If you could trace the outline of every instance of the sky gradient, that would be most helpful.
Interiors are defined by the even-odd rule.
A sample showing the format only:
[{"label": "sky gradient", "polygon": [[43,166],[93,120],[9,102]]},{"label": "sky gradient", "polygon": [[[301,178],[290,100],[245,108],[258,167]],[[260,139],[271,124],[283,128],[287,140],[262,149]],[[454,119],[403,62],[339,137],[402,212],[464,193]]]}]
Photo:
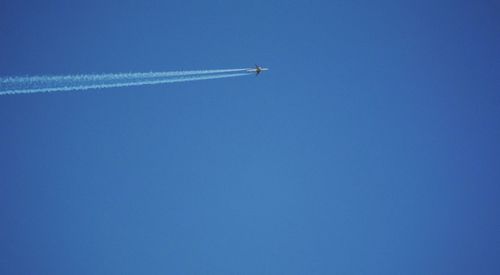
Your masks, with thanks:
[{"label": "sky gradient", "polygon": [[496,1],[105,1],[3,1],[0,5],[0,76],[47,75],[192,70],[252,67],[255,63],[271,68],[259,76],[127,88],[5,96],[0,96],[0,274],[500,274],[500,4]]}]

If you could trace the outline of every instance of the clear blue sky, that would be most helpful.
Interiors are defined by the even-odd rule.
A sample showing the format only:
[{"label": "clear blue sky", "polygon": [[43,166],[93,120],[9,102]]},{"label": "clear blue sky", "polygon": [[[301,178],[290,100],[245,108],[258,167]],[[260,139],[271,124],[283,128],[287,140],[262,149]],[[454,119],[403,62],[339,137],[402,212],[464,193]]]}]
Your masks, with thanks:
[{"label": "clear blue sky", "polygon": [[247,67],[257,63],[272,69],[260,76],[129,88],[0,97],[0,274],[500,274],[500,3],[496,1],[84,1],[9,1],[0,2],[0,76],[158,71]]}]

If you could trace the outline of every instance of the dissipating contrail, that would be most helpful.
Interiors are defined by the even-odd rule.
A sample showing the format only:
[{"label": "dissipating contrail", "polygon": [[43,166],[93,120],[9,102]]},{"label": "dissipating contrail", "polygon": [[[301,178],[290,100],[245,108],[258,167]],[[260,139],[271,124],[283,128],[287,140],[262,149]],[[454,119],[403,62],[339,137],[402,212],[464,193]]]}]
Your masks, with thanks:
[{"label": "dissipating contrail", "polygon": [[167,72],[126,73],[106,74],[69,75],[63,76],[34,76],[12,77],[0,77],[0,95],[37,93],[46,92],[69,91],[123,87],[169,83],[195,81],[212,79],[227,78],[250,75],[252,74],[246,69],[222,69],[218,70],[179,71]]}]

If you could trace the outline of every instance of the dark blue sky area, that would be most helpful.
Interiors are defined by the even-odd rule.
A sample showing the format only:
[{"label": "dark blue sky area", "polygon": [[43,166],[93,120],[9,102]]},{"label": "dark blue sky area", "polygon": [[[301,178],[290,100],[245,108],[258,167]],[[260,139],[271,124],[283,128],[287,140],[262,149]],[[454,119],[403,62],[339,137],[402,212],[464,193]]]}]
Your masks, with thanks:
[{"label": "dark blue sky area", "polygon": [[115,89],[6,96],[0,98],[0,274],[500,274],[500,38],[500,6],[498,1],[90,1],[3,1],[0,5],[0,76],[158,71],[249,67],[256,63],[271,68],[260,76]]}]

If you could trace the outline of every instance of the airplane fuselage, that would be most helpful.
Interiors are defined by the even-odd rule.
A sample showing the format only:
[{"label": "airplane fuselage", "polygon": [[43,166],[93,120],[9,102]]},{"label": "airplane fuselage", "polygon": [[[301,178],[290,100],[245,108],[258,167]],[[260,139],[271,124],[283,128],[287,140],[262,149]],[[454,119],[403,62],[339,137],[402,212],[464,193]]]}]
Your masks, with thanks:
[{"label": "airplane fuselage", "polygon": [[256,73],[256,75],[260,74],[262,71],[266,71],[270,69],[266,68],[264,68],[260,66],[257,66],[256,64],[255,69],[248,69],[247,72],[252,72]]}]

